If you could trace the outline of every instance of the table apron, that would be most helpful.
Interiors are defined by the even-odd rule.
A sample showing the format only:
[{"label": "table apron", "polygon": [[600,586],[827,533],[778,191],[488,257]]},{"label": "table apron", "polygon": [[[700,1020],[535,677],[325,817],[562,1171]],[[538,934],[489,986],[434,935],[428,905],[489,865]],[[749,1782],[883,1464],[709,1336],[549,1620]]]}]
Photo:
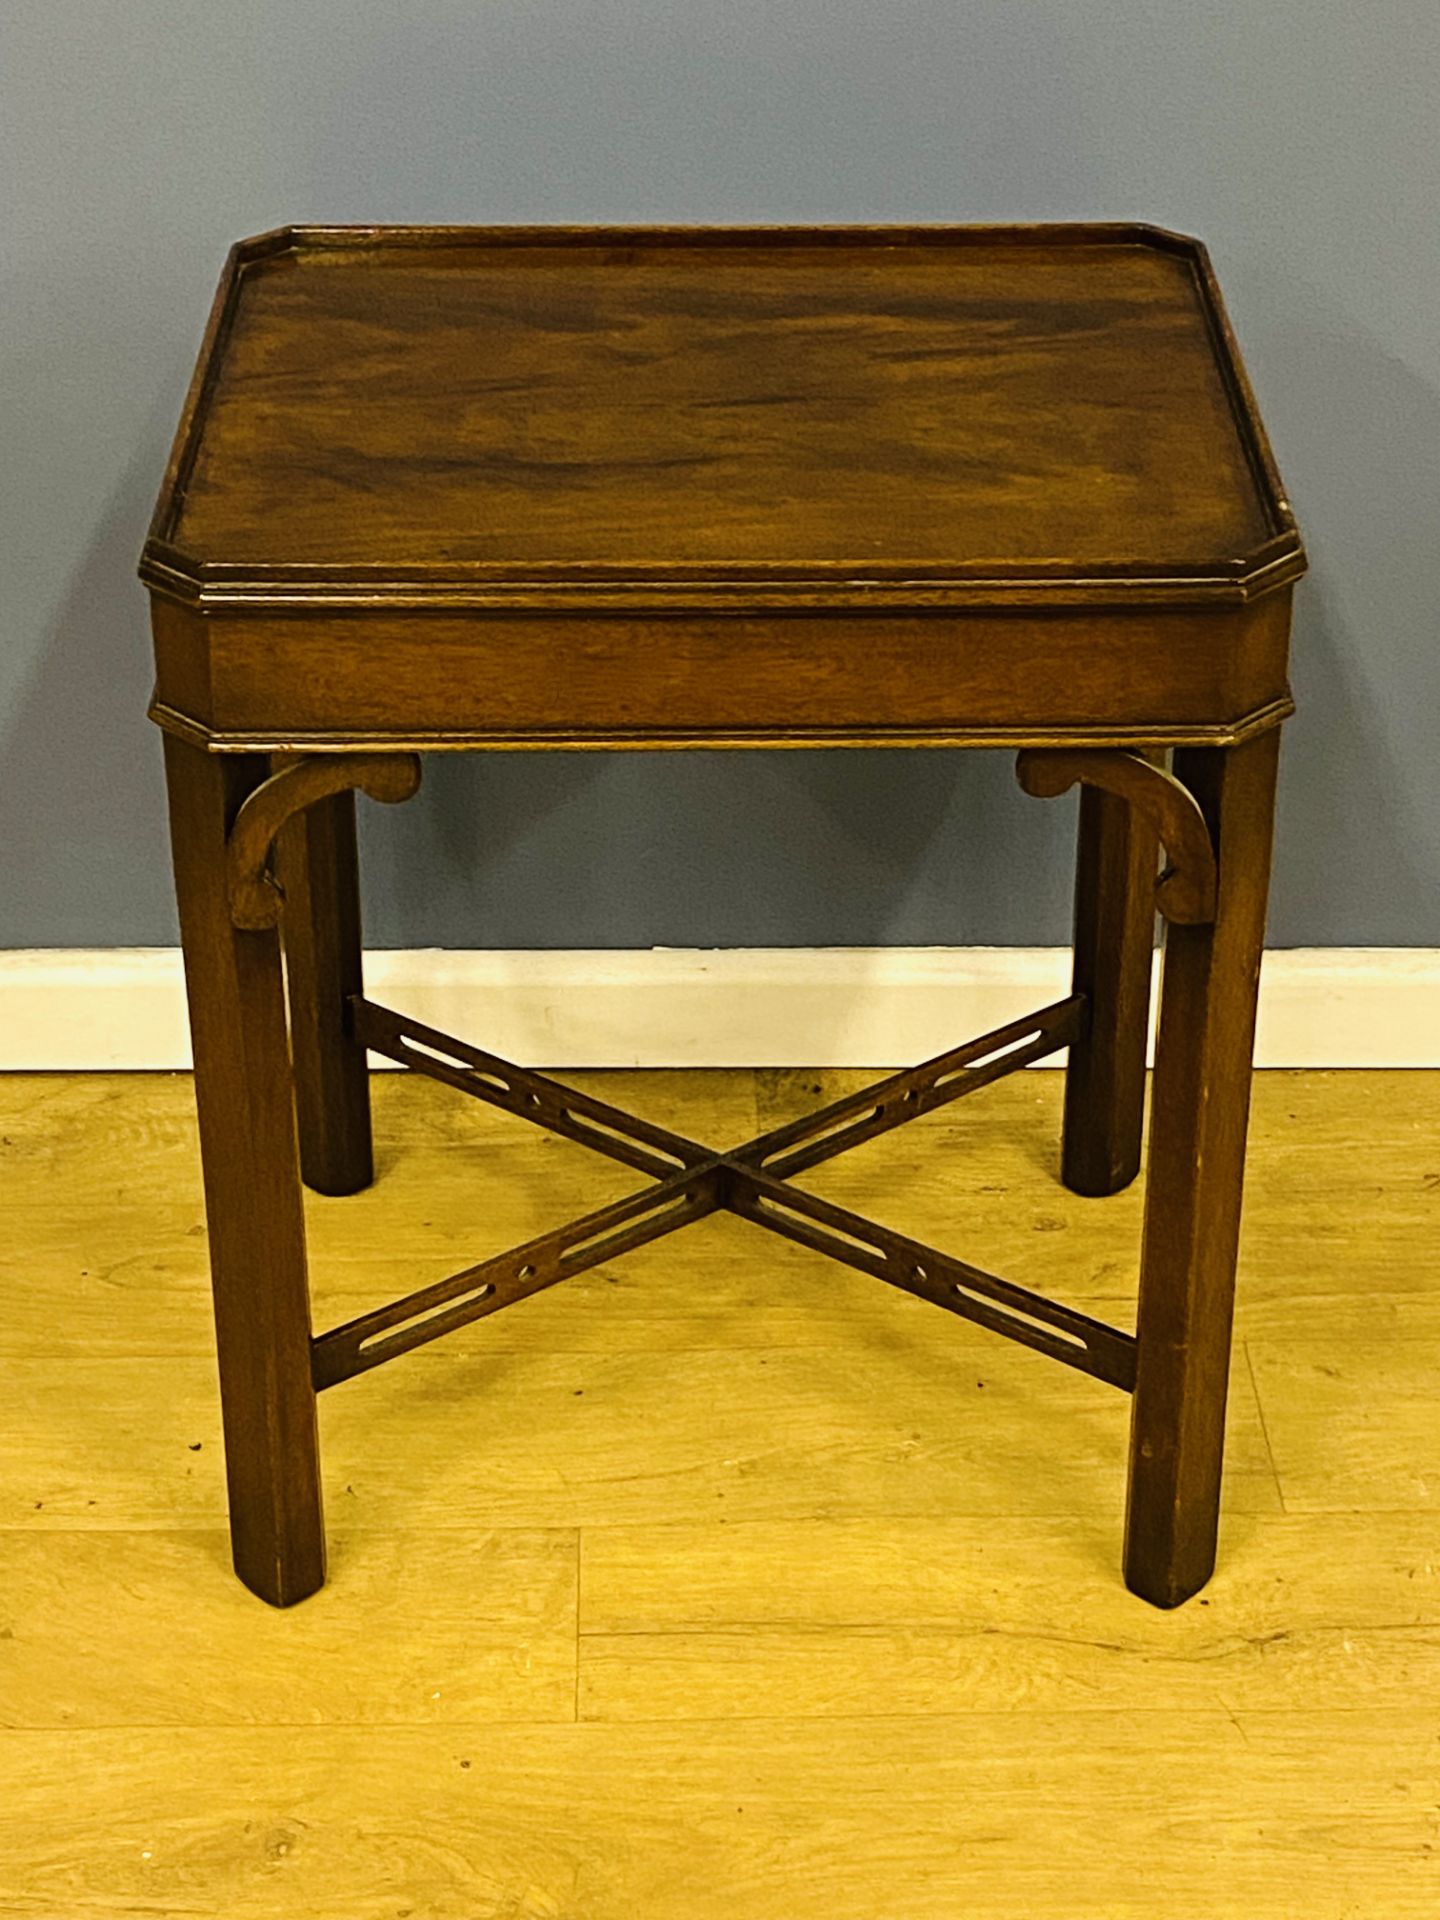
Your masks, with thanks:
[{"label": "table apron", "polygon": [[322,611],[205,616],[156,599],[157,719],[218,747],[361,744],[385,739],[419,746],[474,745],[1015,744],[1070,740],[1117,744],[1141,740],[1226,744],[1283,717],[1290,709],[1287,679],[1289,593],[1232,608],[956,614],[516,615]]}]

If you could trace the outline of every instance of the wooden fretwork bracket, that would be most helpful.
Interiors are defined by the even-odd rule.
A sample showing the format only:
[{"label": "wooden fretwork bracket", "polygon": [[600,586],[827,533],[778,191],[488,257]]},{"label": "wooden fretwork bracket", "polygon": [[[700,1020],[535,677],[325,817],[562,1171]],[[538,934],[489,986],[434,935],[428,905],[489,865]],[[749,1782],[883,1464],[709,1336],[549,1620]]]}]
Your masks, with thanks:
[{"label": "wooden fretwork bracket", "polygon": [[234,924],[251,931],[277,925],[284,897],[270,870],[272,849],[278,832],[293,815],[321,800],[348,790],[358,790],[379,801],[392,803],[411,798],[418,789],[422,772],[418,755],[411,753],[312,754],[289,762],[254,789],[238,810],[228,840],[229,898]]},{"label": "wooden fretwork bracket", "polygon": [[1156,908],[1169,921],[1181,924],[1206,924],[1215,918],[1217,891],[1217,861],[1209,828],[1194,795],[1173,775],[1134,752],[1117,749],[1025,749],[1017,755],[1016,776],[1024,791],[1037,797],[1055,797],[1078,783],[1100,788],[1119,797],[1143,814],[1154,828],[1168,861],[1156,885]]}]

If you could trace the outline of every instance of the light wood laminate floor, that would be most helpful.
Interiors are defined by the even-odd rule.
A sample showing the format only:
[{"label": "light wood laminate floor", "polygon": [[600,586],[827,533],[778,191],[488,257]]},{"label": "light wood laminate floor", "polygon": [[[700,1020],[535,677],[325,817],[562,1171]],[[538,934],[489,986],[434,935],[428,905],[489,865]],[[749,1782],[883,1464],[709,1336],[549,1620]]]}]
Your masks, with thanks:
[{"label": "light wood laminate floor", "polygon": [[[270,1612],[229,1575],[197,1155],[188,1080],[177,1076],[17,1076],[0,1082],[0,1915],[221,1917],[239,1920],[1090,1920],[1090,1916],[1396,1920],[1440,1914],[1440,1074],[1263,1073],[1256,1087],[1220,1571],[1201,1599],[1167,1616],[1126,1594],[1118,1575],[1127,1406],[1124,1396],[733,1218],[712,1218],[328,1393],[321,1401],[332,1582],[292,1613]],[[380,1180],[361,1197],[309,1201],[317,1326],[330,1325],[640,1184],[630,1172],[425,1081],[375,1078]],[[1124,1325],[1133,1311],[1141,1193],[1084,1201],[1056,1184],[1059,1074],[1028,1072],[806,1175],[812,1189]],[[736,1141],[875,1075],[588,1073],[575,1081],[714,1144]]]}]

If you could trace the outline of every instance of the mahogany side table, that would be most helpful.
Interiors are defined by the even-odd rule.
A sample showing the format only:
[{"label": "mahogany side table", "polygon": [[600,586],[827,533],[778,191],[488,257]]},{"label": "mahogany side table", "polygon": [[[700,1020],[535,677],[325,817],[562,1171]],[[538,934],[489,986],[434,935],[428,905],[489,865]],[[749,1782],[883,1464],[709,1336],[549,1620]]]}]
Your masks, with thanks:
[{"label": "mahogany side table", "polygon": [[[1265,917],[1279,725],[1286,717],[1290,591],[1305,557],[1202,246],[1145,225],[909,228],[287,228],[237,245],[223,277],[141,565],[150,592],[208,1212],[234,1562],[245,1584],[277,1606],[303,1599],[325,1578],[315,1396],[327,1387],[722,1207],[1134,1395],[1124,1573],[1135,1593],[1168,1608],[1203,1586],[1214,1560],[1257,980]],[[1072,992],[1058,1003],[729,1152],[717,1152],[375,1005],[362,992],[353,792],[395,802],[414,792],[428,750],[903,746],[1016,749],[1021,786],[1041,797],[1081,787]],[[1061,1177],[1083,1195],[1113,1194],[1139,1170],[1151,953],[1157,911],[1166,931],[1136,1333],[1113,1328],[808,1194],[796,1174],[1040,1057],[1068,1049]],[[644,1177],[630,1197],[342,1326],[311,1331],[300,1186],[348,1194],[372,1180],[366,1049],[593,1147]]]}]

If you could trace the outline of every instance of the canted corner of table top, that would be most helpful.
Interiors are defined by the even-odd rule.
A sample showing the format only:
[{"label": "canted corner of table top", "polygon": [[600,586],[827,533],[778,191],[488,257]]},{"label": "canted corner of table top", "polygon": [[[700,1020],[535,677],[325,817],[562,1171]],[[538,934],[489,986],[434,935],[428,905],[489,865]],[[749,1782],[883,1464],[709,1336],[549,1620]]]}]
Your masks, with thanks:
[{"label": "canted corner of table top", "polygon": [[1118,223],[1014,227],[514,228],[288,227],[237,244],[223,276],[141,565],[151,589],[205,609],[244,604],[715,608],[770,605],[876,608],[1245,602],[1289,583],[1304,568],[1303,550],[1203,245],[1163,229]]},{"label": "canted corner of table top", "polygon": [[223,751],[418,746],[1235,743],[1288,713],[1288,592],[1305,556],[1203,245],[1190,237],[1133,223],[1046,226],[283,228],[236,245],[219,288],[140,569],[155,603],[161,723]]}]

